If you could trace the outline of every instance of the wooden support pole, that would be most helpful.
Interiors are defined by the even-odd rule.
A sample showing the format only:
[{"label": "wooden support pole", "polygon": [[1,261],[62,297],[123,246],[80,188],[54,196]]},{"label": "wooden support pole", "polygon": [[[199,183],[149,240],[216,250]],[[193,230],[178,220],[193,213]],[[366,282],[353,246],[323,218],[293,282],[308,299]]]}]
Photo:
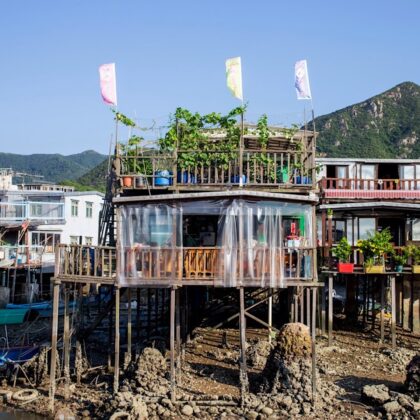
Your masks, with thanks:
[{"label": "wooden support pole", "polygon": [[132,354],[132,318],[131,297],[131,288],[128,288],[127,293],[127,300],[128,304],[127,313],[127,356],[125,362],[125,368],[131,362]]},{"label": "wooden support pole", "polygon": [[385,304],[384,299],[384,283],[385,279],[382,278],[380,279],[381,283],[381,289],[380,294],[381,292],[380,299],[380,342],[383,343],[384,343],[384,308]]},{"label": "wooden support pole", "polygon": [[175,292],[176,292],[175,288],[171,288],[170,305],[170,386],[171,398],[172,402],[176,402],[176,395],[175,374],[175,303],[176,305],[175,298]]},{"label": "wooden support pole", "polygon": [[64,331],[63,342],[64,346],[63,349],[64,369],[65,387],[65,391],[64,393],[66,401],[68,399],[70,394],[69,390],[70,382],[70,337],[69,324],[70,326],[69,319],[69,289],[65,286],[64,293]]},{"label": "wooden support pole", "polygon": [[310,288],[306,288],[306,323],[309,328],[311,327],[311,290]]},{"label": "wooden support pole", "polygon": [[176,337],[176,375],[177,385],[181,385],[181,380],[180,382],[181,376],[181,328],[180,324],[181,312],[181,302],[180,289],[176,289],[176,310],[175,317],[176,327],[175,331]]},{"label": "wooden support pole", "polygon": [[304,293],[304,289],[303,287],[299,287],[299,295],[300,313],[300,321],[303,325],[305,323],[304,320],[304,304],[305,300]]},{"label": "wooden support pole", "polygon": [[246,361],[246,328],[245,309],[244,292],[244,288],[240,286],[239,290],[240,310],[239,324],[240,334],[240,372],[241,394],[241,400],[243,405],[245,397],[248,392],[248,383]]},{"label": "wooden support pole", "polygon": [[118,392],[119,386],[119,369],[120,347],[120,288],[117,286],[115,289],[115,343],[114,352],[115,356],[114,369],[114,381],[113,388],[114,394]]},{"label": "wooden support pole", "polygon": [[[312,345],[312,399],[314,404],[316,397],[316,340],[316,317],[317,295],[317,289],[315,286],[312,290],[312,314],[311,333],[312,341],[311,339]],[[309,294],[310,292],[310,288],[308,288]],[[308,310],[309,312],[309,305]]]},{"label": "wooden support pole", "polygon": [[59,292],[60,282],[55,280],[53,290],[53,311],[52,328],[51,351],[50,381],[50,409],[53,413],[54,409],[54,404],[56,385],[56,374],[57,352],[58,321],[59,297]]},{"label": "wooden support pole", "polygon": [[396,348],[396,296],[395,279],[395,275],[391,275],[390,277],[391,285],[391,334],[392,348]]},{"label": "wooden support pole", "polygon": [[333,321],[333,292],[332,294],[333,288],[333,275],[330,274],[328,278],[328,346],[332,346],[332,341]]},{"label": "wooden support pole", "polygon": [[137,303],[136,308],[136,336],[138,343],[140,339],[140,330],[141,322],[140,315],[141,317],[140,309],[141,293],[141,289],[137,287],[136,292]]},{"label": "wooden support pole", "polygon": [[326,331],[326,298],[325,294],[326,290],[325,289],[325,284],[321,290],[322,295],[321,296],[321,331],[322,335],[324,335]]},{"label": "wooden support pole", "polygon": [[268,302],[268,326],[269,324],[268,333],[268,341],[271,345],[272,337],[272,307],[273,301],[272,290],[270,287],[269,291],[270,297],[269,295]]}]

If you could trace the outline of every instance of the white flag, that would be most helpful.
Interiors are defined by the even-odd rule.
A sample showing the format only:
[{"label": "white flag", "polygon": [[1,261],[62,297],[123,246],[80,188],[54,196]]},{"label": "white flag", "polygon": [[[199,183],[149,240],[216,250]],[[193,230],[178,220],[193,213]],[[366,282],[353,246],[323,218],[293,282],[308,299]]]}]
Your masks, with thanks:
[{"label": "white flag", "polygon": [[295,86],[297,95],[297,99],[312,99],[309,81],[307,65],[307,60],[300,60],[295,63]]},{"label": "white flag", "polygon": [[230,90],[234,96],[238,99],[243,100],[242,84],[241,57],[231,58],[226,60],[226,69],[227,85]]}]

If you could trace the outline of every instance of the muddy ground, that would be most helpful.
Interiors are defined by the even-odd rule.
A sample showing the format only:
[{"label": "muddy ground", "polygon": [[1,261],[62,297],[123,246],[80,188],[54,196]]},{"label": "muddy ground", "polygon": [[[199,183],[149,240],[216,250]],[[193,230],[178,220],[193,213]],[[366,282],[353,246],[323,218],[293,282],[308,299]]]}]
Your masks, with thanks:
[{"label": "muddy ground", "polygon": [[[420,337],[398,330],[397,349],[391,350],[389,342],[381,345],[376,334],[371,331],[358,332],[342,329],[334,332],[332,346],[328,347],[326,338],[318,337],[316,347],[317,365],[319,373],[317,378],[318,392],[315,403],[305,400],[299,401],[298,392],[289,396],[257,395],[261,381],[261,376],[270,348],[265,330],[249,329],[247,335],[248,376],[250,389],[254,392],[241,403],[238,366],[239,344],[237,330],[199,329],[195,330],[191,341],[185,346],[177,365],[179,376],[177,390],[177,402],[171,402],[169,392],[169,354],[163,355],[156,349],[148,351],[121,372],[120,391],[116,397],[112,395],[113,374],[105,369],[92,370],[84,374],[81,385],[72,384],[70,399],[65,401],[63,395],[63,381],[59,379],[55,407],[55,414],[66,408],[78,417],[108,419],[115,413],[129,413],[132,418],[241,418],[251,419],[298,418],[329,418],[346,419],[395,418],[420,419],[420,403],[411,401],[404,406],[404,393],[405,367],[420,348]],[[16,403],[12,398],[7,405],[43,414],[52,418],[48,405],[48,384],[38,387],[39,395],[33,401]],[[391,396],[387,406],[378,402],[368,401],[360,395],[364,386],[384,384]],[[3,388],[15,391],[18,387],[31,388],[21,374],[15,389],[4,381]],[[145,370],[140,375],[139,368]]]}]

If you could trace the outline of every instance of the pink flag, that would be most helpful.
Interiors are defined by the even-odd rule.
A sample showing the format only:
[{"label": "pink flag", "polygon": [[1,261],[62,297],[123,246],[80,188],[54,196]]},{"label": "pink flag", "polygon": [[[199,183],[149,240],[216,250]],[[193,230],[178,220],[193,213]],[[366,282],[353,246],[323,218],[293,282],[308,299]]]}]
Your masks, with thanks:
[{"label": "pink flag", "polygon": [[117,105],[116,81],[115,68],[115,63],[111,63],[107,64],[104,64],[99,67],[100,81],[101,94],[103,99],[105,103],[112,105]]}]

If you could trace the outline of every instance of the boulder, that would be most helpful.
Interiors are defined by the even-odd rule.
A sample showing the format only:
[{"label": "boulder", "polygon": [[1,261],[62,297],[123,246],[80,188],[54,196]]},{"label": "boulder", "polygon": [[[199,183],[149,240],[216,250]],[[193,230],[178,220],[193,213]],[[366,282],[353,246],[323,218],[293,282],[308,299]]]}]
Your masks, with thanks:
[{"label": "boulder", "polygon": [[389,401],[390,399],[389,389],[385,385],[381,384],[379,385],[365,385],[362,390],[361,396],[363,401],[371,405],[381,405]]},{"label": "boulder", "polygon": [[405,386],[409,395],[416,401],[419,402],[420,400],[420,354],[418,354],[410,361],[406,368],[406,377]]}]

